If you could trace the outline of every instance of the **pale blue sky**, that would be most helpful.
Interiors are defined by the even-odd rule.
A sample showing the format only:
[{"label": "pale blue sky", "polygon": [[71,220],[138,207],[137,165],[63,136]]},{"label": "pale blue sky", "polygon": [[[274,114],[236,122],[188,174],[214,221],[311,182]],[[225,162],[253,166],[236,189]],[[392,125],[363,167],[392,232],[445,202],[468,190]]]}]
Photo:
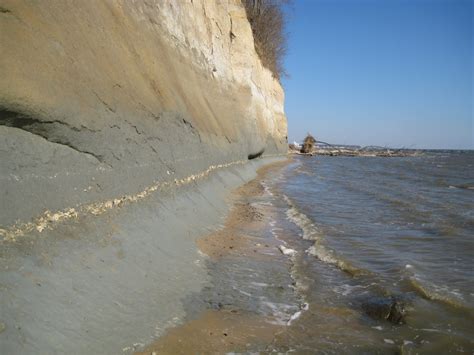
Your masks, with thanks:
[{"label": "pale blue sky", "polygon": [[473,2],[469,0],[295,0],[289,12],[289,48],[285,63],[290,77],[283,80],[286,96],[285,106],[289,125],[289,141],[301,140],[308,131],[321,140],[333,143],[428,148],[474,148],[473,107]]}]

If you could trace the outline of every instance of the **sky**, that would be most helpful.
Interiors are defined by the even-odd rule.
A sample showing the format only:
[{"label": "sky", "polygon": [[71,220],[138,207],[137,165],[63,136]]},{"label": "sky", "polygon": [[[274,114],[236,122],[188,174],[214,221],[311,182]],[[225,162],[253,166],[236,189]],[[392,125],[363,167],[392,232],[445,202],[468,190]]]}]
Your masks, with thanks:
[{"label": "sky", "polygon": [[285,66],[289,76],[282,80],[285,91],[285,110],[288,118],[289,142],[301,141],[309,131],[318,139],[330,143],[415,148],[474,149],[473,98],[473,0],[294,0],[288,11],[288,52],[285,58]]}]

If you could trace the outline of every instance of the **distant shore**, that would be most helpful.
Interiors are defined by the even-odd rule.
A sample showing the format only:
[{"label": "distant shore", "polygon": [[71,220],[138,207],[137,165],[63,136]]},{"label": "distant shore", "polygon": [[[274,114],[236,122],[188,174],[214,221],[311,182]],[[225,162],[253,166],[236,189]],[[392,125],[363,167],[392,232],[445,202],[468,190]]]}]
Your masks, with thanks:
[{"label": "distant shore", "polygon": [[310,156],[316,155],[329,156],[337,156],[360,157],[402,157],[417,156],[421,154],[421,152],[417,150],[389,149],[372,149],[368,150],[360,149],[330,148],[313,149],[311,152],[305,153],[300,152],[298,149],[290,148],[289,150],[289,154],[303,155]]}]

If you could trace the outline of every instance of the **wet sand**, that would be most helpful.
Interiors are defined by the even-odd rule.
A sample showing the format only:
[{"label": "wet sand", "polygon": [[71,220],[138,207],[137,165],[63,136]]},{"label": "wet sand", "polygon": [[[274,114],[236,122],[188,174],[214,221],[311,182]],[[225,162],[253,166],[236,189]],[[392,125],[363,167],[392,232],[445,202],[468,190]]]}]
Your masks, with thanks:
[{"label": "wet sand", "polygon": [[[366,326],[361,320],[361,314],[353,308],[343,305],[331,304],[330,300],[308,298],[308,288],[317,289],[311,274],[307,278],[301,277],[308,268],[313,257],[302,251],[309,247],[299,248],[295,255],[284,255],[280,250],[281,246],[291,247],[298,230],[281,228],[282,210],[286,212],[286,205],[275,205],[278,199],[266,187],[265,181],[270,179],[285,167],[285,163],[278,163],[259,169],[257,178],[234,191],[231,198],[232,207],[222,229],[198,239],[197,244],[201,252],[208,256],[207,267],[211,281],[209,285],[193,299],[184,300],[188,313],[185,323],[170,329],[153,343],[137,354],[241,353],[297,352],[312,353],[316,350],[332,352],[337,348],[344,353],[365,353],[373,351],[376,343],[378,350],[394,351],[392,344],[378,342],[374,335],[378,330],[367,333]],[[200,300],[204,306],[200,309],[196,305]],[[341,333],[341,329],[351,330]]]},{"label": "wet sand", "polygon": [[146,350],[142,352],[137,353],[138,355],[161,354],[181,354],[204,353],[242,352],[261,347],[265,348],[266,345],[272,341],[275,334],[281,331],[281,327],[276,325],[270,324],[268,319],[256,315],[248,314],[242,314],[235,310],[230,311],[226,310],[214,311],[216,310],[209,310],[203,313],[200,318],[190,321],[179,327],[171,329],[166,335]]},{"label": "wet sand", "polygon": [[[227,304],[218,306],[204,311],[196,318],[168,331],[153,344],[137,354],[154,354],[219,353],[227,352],[263,351],[276,339],[283,340],[288,327],[272,317],[240,309],[238,305]],[[233,205],[222,229],[198,239],[196,243],[199,249],[209,257],[211,262],[218,263],[223,258],[227,257],[236,258],[242,262],[253,259],[271,261],[275,256],[280,258],[281,254],[278,248],[278,241],[266,238],[263,243],[259,235],[267,228],[272,216],[272,210],[262,205],[255,206],[254,200],[265,193],[265,189],[262,183],[266,177],[285,166],[289,162],[278,162],[259,169],[257,178],[237,189],[233,193],[230,201]]]},{"label": "wet sand", "polygon": [[216,259],[231,254],[244,256],[265,257],[265,249],[275,250],[276,244],[267,243],[263,244],[255,241],[249,234],[255,233],[257,234],[267,226],[271,217],[271,210],[263,206],[255,207],[251,202],[254,198],[262,195],[265,191],[262,181],[270,174],[288,164],[288,162],[278,162],[259,169],[257,177],[253,180],[234,191],[231,197],[231,202],[233,206],[226,220],[223,228],[213,233],[198,239],[197,244],[199,249],[211,258]]}]

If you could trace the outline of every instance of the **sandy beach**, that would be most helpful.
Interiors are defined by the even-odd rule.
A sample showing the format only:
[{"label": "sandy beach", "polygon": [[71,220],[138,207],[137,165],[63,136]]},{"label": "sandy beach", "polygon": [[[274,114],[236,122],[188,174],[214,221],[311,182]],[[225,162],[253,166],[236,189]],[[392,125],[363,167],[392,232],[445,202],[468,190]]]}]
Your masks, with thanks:
[{"label": "sandy beach", "polygon": [[[198,316],[175,328],[170,329],[153,344],[137,354],[168,354],[241,352],[252,351],[256,349],[263,350],[277,338],[282,338],[288,327],[275,317],[267,316],[241,308],[238,304],[227,304],[217,303],[199,314]],[[289,163],[285,161],[271,164],[259,169],[257,177],[251,181],[233,191],[229,202],[233,205],[226,219],[223,228],[213,233],[203,236],[196,241],[199,250],[208,256],[212,264],[218,263],[224,258],[231,258],[241,263],[245,263],[252,259],[257,262],[285,262],[281,258],[278,239],[270,238],[262,238],[272,220],[272,209],[254,202],[266,192],[263,182]]]}]

